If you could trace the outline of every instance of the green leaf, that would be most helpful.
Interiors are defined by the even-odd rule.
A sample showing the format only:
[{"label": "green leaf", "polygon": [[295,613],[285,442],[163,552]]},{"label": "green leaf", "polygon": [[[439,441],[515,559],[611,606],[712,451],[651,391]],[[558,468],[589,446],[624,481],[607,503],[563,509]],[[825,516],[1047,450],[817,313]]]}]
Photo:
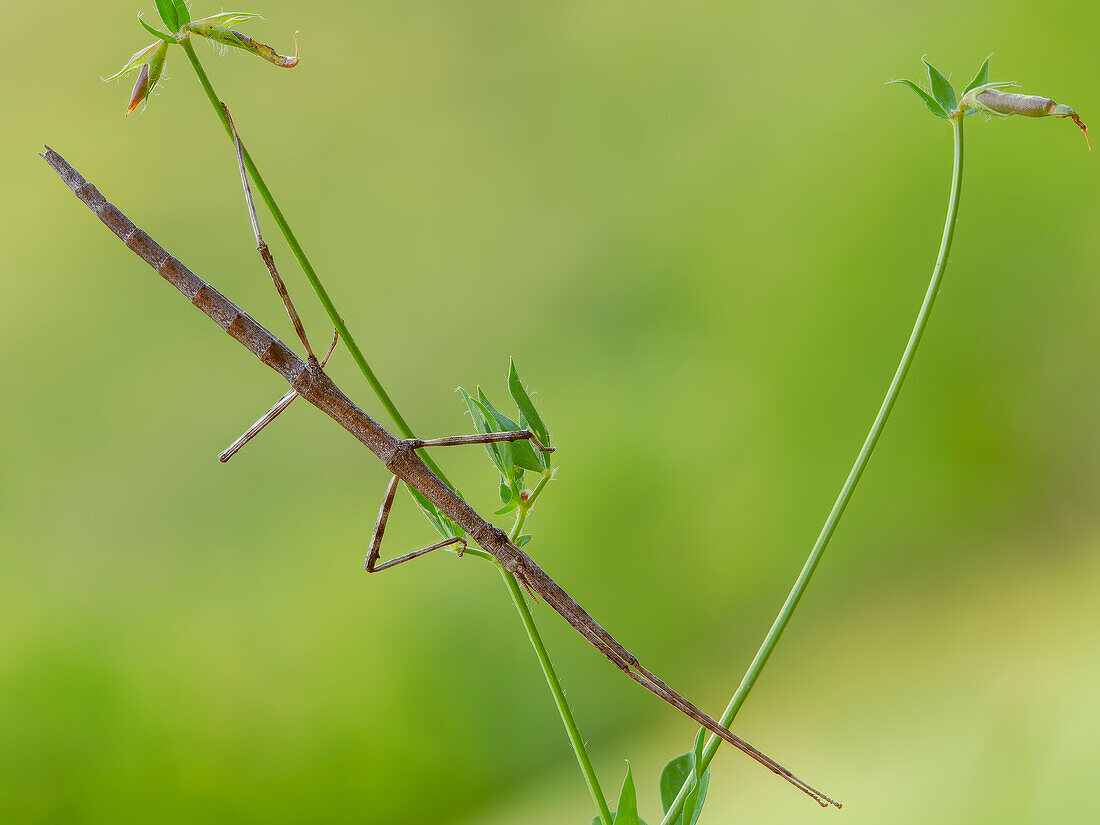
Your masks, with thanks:
[{"label": "green leaf", "polygon": [[957,99],[955,91],[946,77],[935,67],[926,60],[922,60],[927,68],[931,90],[933,95],[947,113],[952,112],[957,106]]},{"label": "green leaf", "polygon": [[527,545],[531,540],[533,536],[529,534],[525,534],[519,536],[515,542],[517,546],[521,548]]},{"label": "green leaf", "polygon": [[516,509],[519,504],[519,498],[513,498],[501,508],[494,512],[494,515],[504,515]]},{"label": "green leaf", "polygon": [[502,479],[499,486],[499,496],[502,503],[507,505],[518,497],[513,496],[513,489]]},{"label": "green leaf", "polygon": [[899,79],[886,82],[889,84],[896,83],[900,83],[904,84],[910,88],[923,99],[926,105],[931,112],[938,117],[947,119],[947,113],[936,99],[918,85],[912,81],[907,79]]},{"label": "green leaf", "polygon": [[465,531],[442,513],[427,499],[412,487],[405,485],[409,492],[429,522],[441,537],[445,539],[462,536]]},{"label": "green leaf", "polygon": [[615,825],[640,825],[637,809],[636,789],[633,780],[630,766],[628,761],[626,775],[620,793],[614,818]]},{"label": "green leaf", "polygon": [[[967,85],[963,91],[963,98],[970,91],[986,84],[988,79],[988,73],[989,61],[992,55],[989,55],[985,60],[972,80]],[[978,110],[968,106],[965,112],[965,116],[976,114]]]},{"label": "green leaf", "polygon": [[148,24],[144,21],[143,17],[139,14],[138,19],[139,24],[150,33],[159,39],[164,41],[174,46],[177,42],[174,37],[159,31]]},{"label": "green leaf", "polygon": [[[531,471],[541,472],[544,468],[534,449],[529,441],[514,441],[511,445],[515,465]],[[482,404],[495,420],[496,427],[501,431],[515,431],[525,429],[509,418],[494,407],[479,386],[477,389],[478,397]]]},{"label": "green leaf", "polygon": [[155,0],[155,4],[159,14],[166,27],[172,32],[177,32],[181,26],[173,0]]},{"label": "green leaf", "polygon": [[509,393],[517,405],[521,416],[521,422],[529,426],[545,447],[551,446],[549,433],[531,399],[519,377],[513,360],[510,359],[508,382]]},{"label": "green leaf", "polygon": [[[495,431],[492,416],[482,404],[467,393],[464,388],[459,386],[458,390],[462,396],[470,412],[475,429],[479,433],[483,434]],[[501,449],[511,446],[506,443],[491,443],[485,445],[486,450],[501,476],[506,481],[512,478],[515,472],[510,449]]]},{"label": "green leaf", "polygon": [[104,82],[108,82],[116,80],[131,73],[139,71],[143,65],[151,60],[154,52],[159,47],[160,43],[153,43],[132,55],[126,64],[116,73],[110,77],[104,78]]},{"label": "green leaf", "polygon": [[[667,813],[685,781],[695,775],[696,756],[694,747],[692,752],[682,754],[669,761],[662,770],[659,782],[662,805],[662,810]],[[710,773],[709,766],[698,779],[685,801],[684,810],[691,810],[689,825],[696,823],[701,813],[709,784]],[[682,815],[673,821],[673,825],[683,825],[684,820]],[[702,745],[702,730],[696,738],[696,746]],[[687,806],[694,799],[691,809]]]},{"label": "green leaf", "polygon": [[992,55],[989,54],[973,78],[963,90],[963,95],[975,88],[986,83],[988,76],[989,61]]},{"label": "green leaf", "polygon": [[189,11],[184,0],[173,0],[173,4],[176,12],[176,16],[178,21],[181,26],[190,22],[191,18],[190,17]]}]

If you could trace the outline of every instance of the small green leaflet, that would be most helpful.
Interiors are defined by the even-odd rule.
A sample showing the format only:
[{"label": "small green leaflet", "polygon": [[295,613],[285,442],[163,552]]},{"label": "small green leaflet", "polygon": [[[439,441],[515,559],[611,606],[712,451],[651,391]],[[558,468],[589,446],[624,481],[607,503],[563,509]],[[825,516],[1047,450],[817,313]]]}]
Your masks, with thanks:
[{"label": "small green leaflet", "polygon": [[[458,390],[466,404],[476,431],[482,434],[494,431],[493,418],[486,408],[478,401],[470,396],[464,388],[459,386]],[[491,443],[484,446],[503,480],[507,481],[514,472],[513,465],[510,460],[510,450],[506,453],[501,447],[509,447],[508,443]]]},{"label": "small green leaflet", "polygon": [[155,4],[159,14],[166,27],[172,32],[177,32],[182,24],[178,17],[175,0],[155,0]]},{"label": "small green leaflet", "polygon": [[[687,825],[695,825],[701,813],[709,784],[710,773],[709,766],[699,778],[694,767],[698,764],[696,753],[701,754],[702,736],[704,731],[700,730],[696,737],[693,750],[675,757],[664,766],[659,780],[662,810],[667,813],[685,781],[692,776],[697,777],[695,785],[685,799],[684,809],[693,811]],[[684,819],[682,815],[673,821],[673,825],[683,825]]]},{"label": "small green leaflet", "polygon": [[444,514],[440,513],[434,505],[415,489],[406,485],[406,487],[419,507],[441,538],[446,539],[463,536],[464,531]]},{"label": "small green leaflet", "polygon": [[[530,441],[517,441],[511,442],[514,464],[527,470],[541,472],[544,467]],[[514,431],[524,429],[516,422],[512,420],[495,408],[486,396],[480,385],[477,389],[479,400],[495,420],[496,425],[502,431]]]},{"label": "small green leaflet", "polygon": [[952,86],[945,76],[935,67],[926,60],[922,60],[927,68],[931,91],[933,95],[944,110],[949,113],[957,107],[957,96]]},{"label": "small green leaflet", "polygon": [[173,5],[174,5],[178,22],[181,26],[190,22],[191,22],[189,11],[184,0],[173,0]]},{"label": "small green leaflet", "polygon": [[508,383],[509,393],[515,402],[520,412],[521,422],[530,428],[545,446],[551,446],[550,435],[529,395],[524,387],[515,367],[514,360],[510,360]]},{"label": "small green leaflet", "polygon": [[971,90],[987,82],[989,63],[992,55],[989,55],[985,60],[974,77],[963,90],[964,95]]},{"label": "small green leaflet", "polygon": [[161,32],[151,26],[144,21],[143,17],[139,13],[138,19],[139,24],[150,33],[159,39],[174,46],[177,42],[174,37]]},{"label": "small green leaflet", "polygon": [[947,113],[936,99],[913,81],[906,79],[889,80],[888,83],[899,83],[904,84],[910,88],[923,99],[926,105],[931,112],[938,117],[947,119]]},{"label": "small green leaflet", "polygon": [[[630,766],[628,761],[627,766],[627,773],[619,797],[617,807],[613,814],[614,825],[647,825],[638,816],[636,792]],[[592,818],[592,825],[602,825],[599,815]]]},{"label": "small green leaflet", "polygon": [[[963,97],[972,90],[987,83],[988,77],[989,62],[992,55],[989,54],[973,78],[963,90]],[[977,113],[977,110],[968,107],[964,116],[969,116]]]}]

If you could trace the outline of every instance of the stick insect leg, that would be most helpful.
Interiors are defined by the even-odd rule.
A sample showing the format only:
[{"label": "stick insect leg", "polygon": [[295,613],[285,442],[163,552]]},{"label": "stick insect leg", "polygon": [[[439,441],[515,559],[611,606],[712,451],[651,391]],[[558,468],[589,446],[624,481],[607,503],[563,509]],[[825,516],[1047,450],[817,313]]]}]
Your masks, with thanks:
[{"label": "stick insect leg", "polygon": [[365,570],[371,573],[378,572],[426,554],[434,550],[456,544],[460,545],[458,552],[460,556],[467,545],[464,538],[459,537],[448,539],[404,555],[391,560],[379,563],[380,548],[398,485],[400,481],[397,476],[392,476],[388,485],[380,509],[377,522],[371,537],[368,553],[365,562]]},{"label": "stick insect leg", "polygon": [[506,431],[478,434],[449,436],[432,439],[425,439],[415,438],[406,440],[406,444],[415,449],[426,447],[458,446],[472,444],[481,444],[530,440],[537,449],[543,452],[554,452],[556,448],[545,446],[532,431],[526,430]]},{"label": "stick insect leg", "polygon": [[234,142],[243,191],[258,251],[268,271],[282,301],[285,309],[303,346],[311,364],[316,364],[317,360],[308,341],[303,325],[280,275],[267,245],[262,236],[257,217],[243,157],[243,146],[227,106],[221,103]]},{"label": "stick insect leg", "polygon": [[[300,394],[292,389],[283,396],[268,410],[244,433],[223,451],[218,457],[222,464],[226,462],[265,427],[288,407]],[[320,363],[321,368],[326,365],[338,342],[338,332],[334,331],[333,340],[325,356]]]}]

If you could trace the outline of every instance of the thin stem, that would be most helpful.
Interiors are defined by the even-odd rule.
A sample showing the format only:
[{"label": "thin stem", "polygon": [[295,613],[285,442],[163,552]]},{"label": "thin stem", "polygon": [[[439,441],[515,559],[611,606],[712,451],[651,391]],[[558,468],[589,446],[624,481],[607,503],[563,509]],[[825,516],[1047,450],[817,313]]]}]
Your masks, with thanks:
[{"label": "thin stem", "polygon": [[[247,150],[242,147],[243,160],[261,198],[268,208],[275,222],[352,357],[386,411],[404,437],[414,438],[415,434],[394,403],[366,360],[322,283]],[[232,138],[232,131],[221,103],[199,59],[189,38],[184,38],[180,44],[187,56],[209,101],[228,135]],[[449,480],[427,452],[423,452],[420,457],[438,477],[450,486]]]},{"label": "thin stem", "polygon": [[[954,113],[950,119],[953,131],[954,157],[949,202],[939,251],[930,282],[902,357],[866,439],[808,557],[789,594],[720,720],[722,726],[729,727],[747,698],[789,622],[805,591],[868,463],[897,399],[924,332],[946,268],[958,213],[963,167],[963,126],[961,113]],[[691,782],[687,779],[663,820],[661,825],[671,825],[681,813]],[[712,760],[721,742],[717,737],[712,735],[705,744],[700,771],[705,770]]]},{"label": "thin stem", "polygon": [[512,542],[515,542],[521,534],[526,518],[542,491],[546,486],[551,477],[551,471],[546,470],[540,480],[532,491],[526,501],[522,500],[518,508],[516,520],[510,533],[509,537]]},{"label": "thin stem", "polygon": [[606,825],[612,825],[612,817],[585,745],[560,682],[515,576],[501,568],[500,571],[538,658],[583,775],[602,822]]},{"label": "thin stem", "polygon": [[[611,825],[612,818],[593,766],[560,682],[519,585],[514,575],[501,568],[501,572],[542,668],[581,770],[600,817],[605,825]],[[552,473],[547,469],[527,499],[521,502],[518,509],[516,521],[509,535],[510,541],[515,542],[521,533],[527,515],[550,479]]]}]

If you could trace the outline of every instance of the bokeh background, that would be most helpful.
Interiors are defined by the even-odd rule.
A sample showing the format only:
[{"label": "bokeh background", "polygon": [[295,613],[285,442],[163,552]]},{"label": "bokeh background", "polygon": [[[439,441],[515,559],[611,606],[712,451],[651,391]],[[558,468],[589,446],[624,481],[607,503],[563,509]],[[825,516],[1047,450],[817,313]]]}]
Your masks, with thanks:
[{"label": "bokeh background", "polygon": [[[651,667],[715,714],[724,706],[802,562],[872,417],[912,323],[938,244],[950,168],[950,132],[890,77],[919,77],[925,53],[962,85],[991,50],[993,75],[1070,104],[1100,123],[1096,3],[731,3],[263,2],[250,33],[285,50],[300,28],[303,60],[293,72],[201,47],[209,73],[352,329],[406,415],[423,435],[467,430],[455,385],[478,385],[503,402],[508,356],[514,355],[557,440],[560,473],[532,516],[530,553]],[[48,141],[161,243],[289,340],[290,329],[251,244],[232,154],[180,53],[169,55],[168,81],[143,114],[122,118],[130,85],[99,82],[150,39],[133,20],[152,3],[3,3],[0,240],[0,821],[15,823],[588,823],[591,808],[535,660],[498,577],[483,563],[446,554],[373,578],[359,568],[386,478],[378,462],[312,408],[299,403],[226,467],[214,456],[285,389],[128,253],[34,155]],[[1070,122],[969,119],[963,203],[951,268],[927,337],[890,427],[805,601],[736,726],[745,737],[848,805],[827,814],[739,753],[719,753],[704,822],[1021,823],[1094,821],[1098,737],[1100,357],[1100,166]],[[659,822],[656,774],[665,759],[688,748],[695,728],[617,673],[543,605],[535,609],[610,797],[632,761],[644,818]],[[474,448],[438,456],[479,507],[492,507],[496,482],[483,452]],[[328,325],[269,222],[266,232],[316,342]],[[387,538],[390,554],[431,540],[428,526],[402,496]],[[370,412],[382,413],[344,352],[330,371]]]}]

